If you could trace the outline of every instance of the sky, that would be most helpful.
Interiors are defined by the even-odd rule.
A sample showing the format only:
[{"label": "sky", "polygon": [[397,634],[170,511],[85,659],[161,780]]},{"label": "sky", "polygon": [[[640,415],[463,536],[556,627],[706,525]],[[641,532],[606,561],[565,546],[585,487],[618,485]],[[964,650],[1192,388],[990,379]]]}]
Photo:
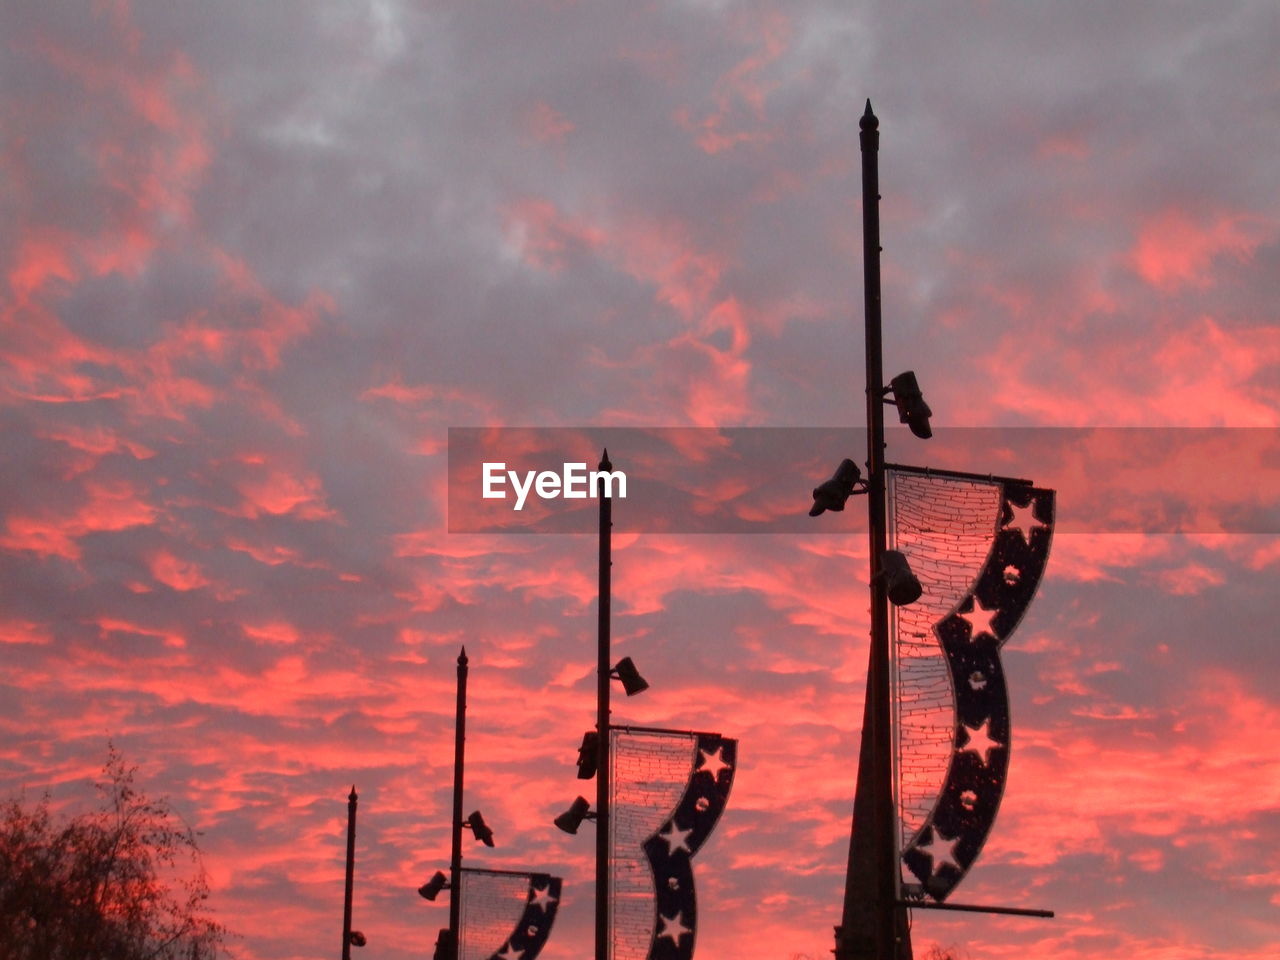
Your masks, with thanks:
[{"label": "sky", "polygon": [[[1039,594],[1004,653],[1014,724],[1009,784],[988,844],[954,900],[1056,910],[1054,921],[915,913],[915,952],[953,946],[962,958],[1262,959],[1280,954],[1280,660],[1275,653],[1280,397],[1280,24],[1270,3],[858,3],[829,0],[250,0],[15,3],[0,12],[0,791],[82,810],[112,741],[199,834],[215,912],[242,960],[302,960],[340,949],[347,791],[359,791],[355,913],[367,960],[428,956],[448,912],[413,891],[448,859],[455,657],[470,655],[466,807],[482,809],[499,846],[465,848],[467,866],[550,871],[566,881],[548,960],[589,954],[593,842],[550,826],[578,791],[575,747],[594,719],[596,544],[591,534],[467,532],[450,526],[450,427],[589,428],[624,471],[639,428],[772,429],[787,452],[730,463],[681,501],[743,518],[798,517],[766,532],[636,523],[615,503],[613,651],[634,659],[652,688],[614,703],[616,722],[723,732],[739,740],[739,770],[721,823],[696,858],[700,958],[787,960],[828,957],[843,889],[867,650],[865,534],[808,517],[809,489],[855,450],[864,419],[859,122],[868,97],[879,119],[886,371],[915,370],[954,469],[1005,473],[1012,430],[1041,452],[1018,463],[1039,485],[1059,489],[1060,527]],[[896,432],[890,458],[929,465],[929,445]]]}]

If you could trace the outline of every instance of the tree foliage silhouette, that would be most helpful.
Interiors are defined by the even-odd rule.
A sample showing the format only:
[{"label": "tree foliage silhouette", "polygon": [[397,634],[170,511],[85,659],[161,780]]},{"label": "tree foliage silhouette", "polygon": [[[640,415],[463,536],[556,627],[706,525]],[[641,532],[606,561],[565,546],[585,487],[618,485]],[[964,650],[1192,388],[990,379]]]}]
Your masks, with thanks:
[{"label": "tree foliage silhouette", "polygon": [[224,928],[206,914],[208,890],[194,833],[182,823],[165,800],[149,800],[134,784],[135,767],[128,767],[113,746],[104,767],[105,781],[96,785],[100,800],[97,810],[60,822],[50,813],[48,795],[29,810],[16,797],[0,805],[0,960],[213,960],[223,954]]}]

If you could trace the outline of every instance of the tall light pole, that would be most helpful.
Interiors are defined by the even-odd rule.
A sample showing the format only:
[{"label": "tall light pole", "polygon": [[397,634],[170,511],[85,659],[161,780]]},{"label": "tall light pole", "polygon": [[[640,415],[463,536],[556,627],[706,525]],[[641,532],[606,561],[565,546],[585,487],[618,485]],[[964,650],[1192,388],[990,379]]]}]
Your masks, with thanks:
[{"label": "tall light pole", "polygon": [[466,820],[462,816],[464,781],[466,692],[467,685],[468,659],[463,646],[457,659],[457,679],[453,795],[452,810],[450,872],[448,877],[439,871],[417,891],[427,900],[434,901],[442,889],[451,890],[449,926],[441,930],[435,953],[435,960],[457,960],[459,939],[462,865],[462,831],[464,827],[470,828],[478,841],[489,847],[494,847],[493,833],[484,820],[479,810],[474,811]]},{"label": "tall light pole", "polygon": [[350,960],[350,950],[352,943],[352,913],[356,816],[358,796],[353,783],[348,799],[348,816],[346,858],[342,956],[342,960]]},{"label": "tall light pole", "polygon": [[450,960],[457,960],[458,940],[460,921],[460,885],[462,852],[464,757],[465,733],[466,689],[468,670],[468,659],[463,646],[457,658],[457,679],[455,725],[454,773],[452,815],[450,873],[449,954]]},{"label": "tall light pole", "polygon": [[[610,684],[612,671],[610,663],[611,531],[611,483],[602,476],[598,481],[597,495],[599,504],[597,713],[596,810],[595,960],[608,960],[609,917],[609,792]],[[599,466],[600,473],[610,473],[613,469],[605,448]]]},{"label": "tall light pole", "polygon": [[608,960],[612,920],[609,895],[611,866],[610,807],[610,680],[618,679],[629,697],[648,689],[648,683],[640,675],[630,657],[626,657],[610,668],[611,525],[611,476],[613,468],[605,449],[599,465],[596,493],[599,502],[597,716],[595,733],[588,731],[579,750],[579,779],[597,778],[595,810],[586,798],[579,796],[565,813],[555,818],[556,827],[575,835],[584,819],[596,821],[595,936],[594,960]]},{"label": "tall light pole", "polygon": [[[883,405],[891,403],[917,438],[931,438],[930,411],[913,371],[903,371],[884,385],[882,363],[878,159],[878,121],[868,101],[859,125],[862,163],[867,443],[867,478],[850,458],[843,460],[832,477],[815,487],[810,516],[843,509],[850,495],[868,495],[870,623],[869,666],[841,924],[836,929],[836,960],[912,960],[907,909],[931,909],[1052,918],[1051,910],[941,902],[966,873],[986,837],[1002,792],[1004,764],[992,769],[989,748],[979,771],[961,761],[975,732],[1002,718],[1005,731],[991,749],[1007,750],[1007,700],[997,651],[1026,610],[1044,567],[1053,519],[1054,491],[1031,487],[1030,481],[886,464]],[[918,601],[925,590],[904,553],[888,547],[887,478],[905,473],[935,477],[937,482],[983,483],[998,495],[991,551],[965,597],[933,626],[955,693],[950,770],[957,770],[908,846],[906,863],[919,880],[903,898],[894,756],[896,745],[889,606],[904,607]],[[966,618],[980,605],[985,614],[999,617],[1001,626],[978,631]],[[1013,522],[1020,510],[1034,513],[1028,531]],[[950,859],[930,851],[938,841],[951,844]],[[941,526],[959,522],[953,510],[942,510]],[[975,651],[985,657],[979,670],[971,659]],[[963,522],[983,524],[981,517]]]},{"label": "tall light pole", "polygon": [[[484,903],[493,896],[504,896],[476,878],[522,878],[530,884],[527,893],[529,904],[516,927],[503,941],[486,946],[486,957],[501,950],[503,956],[522,956],[530,960],[539,952],[550,930],[559,896],[561,879],[547,874],[483,869],[462,869],[462,836],[464,827],[469,829],[477,842],[491,848],[495,846],[494,834],[478,809],[463,819],[468,659],[464,646],[457,657],[457,678],[453,793],[450,840],[451,846],[449,874],[437,870],[416,892],[425,899],[434,902],[443,890],[450,890],[449,925],[439,930],[433,960],[457,960],[462,951],[462,901],[464,885],[468,891],[468,902]],[[468,936],[491,939],[497,932],[482,921],[481,928],[468,930]],[[474,940],[468,940],[468,952],[477,950]]]},{"label": "tall light pole", "polygon": [[836,930],[836,960],[899,960],[912,956],[905,914],[897,905],[897,851],[893,785],[888,600],[883,568],[887,534],[884,458],[884,389],[882,362],[878,161],[878,121],[868,100],[860,125],[862,192],[867,435],[868,439],[866,490],[868,495],[870,599],[870,647],[868,681],[841,926]]}]

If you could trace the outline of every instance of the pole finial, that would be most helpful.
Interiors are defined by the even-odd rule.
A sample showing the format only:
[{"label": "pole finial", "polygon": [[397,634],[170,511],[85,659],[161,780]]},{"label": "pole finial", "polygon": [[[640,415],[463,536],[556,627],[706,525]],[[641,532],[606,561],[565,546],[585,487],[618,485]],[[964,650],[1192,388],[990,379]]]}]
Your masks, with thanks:
[{"label": "pole finial", "polygon": [[612,471],[613,468],[609,458],[607,447],[603,449],[602,457],[598,467],[601,471]]},{"label": "pole finial", "polygon": [[357,795],[355,785],[353,784],[348,798],[350,802],[354,803],[357,799]]},{"label": "pole finial", "polygon": [[874,130],[878,128],[878,120],[872,109],[869,97],[866,101],[866,106],[865,111],[860,121],[860,129],[865,130]]},{"label": "pole finial", "polygon": [[466,653],[465,646],[462,646],[457,660],[458,666],[466,666],[468,663],[468,658]]}]

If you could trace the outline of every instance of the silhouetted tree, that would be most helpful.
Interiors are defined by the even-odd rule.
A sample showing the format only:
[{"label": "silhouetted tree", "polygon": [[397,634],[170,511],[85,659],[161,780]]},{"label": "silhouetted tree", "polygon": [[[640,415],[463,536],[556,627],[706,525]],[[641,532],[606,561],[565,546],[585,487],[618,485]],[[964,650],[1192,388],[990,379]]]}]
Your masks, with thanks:
[{"label": "silhouetted tree", "polygon": [[100,799],[99,809],[60,823],[50,814],[48,795],[29,810],[17,798],[0,805],[0,960],[212,960],[223,954],[224,928],[206,915],[207,885],[193,831],[182,824],[165,800],[151,801],[134,784],[135,768],[127,767],[113,746],[104,767],[105,782],[96,784]]}]

